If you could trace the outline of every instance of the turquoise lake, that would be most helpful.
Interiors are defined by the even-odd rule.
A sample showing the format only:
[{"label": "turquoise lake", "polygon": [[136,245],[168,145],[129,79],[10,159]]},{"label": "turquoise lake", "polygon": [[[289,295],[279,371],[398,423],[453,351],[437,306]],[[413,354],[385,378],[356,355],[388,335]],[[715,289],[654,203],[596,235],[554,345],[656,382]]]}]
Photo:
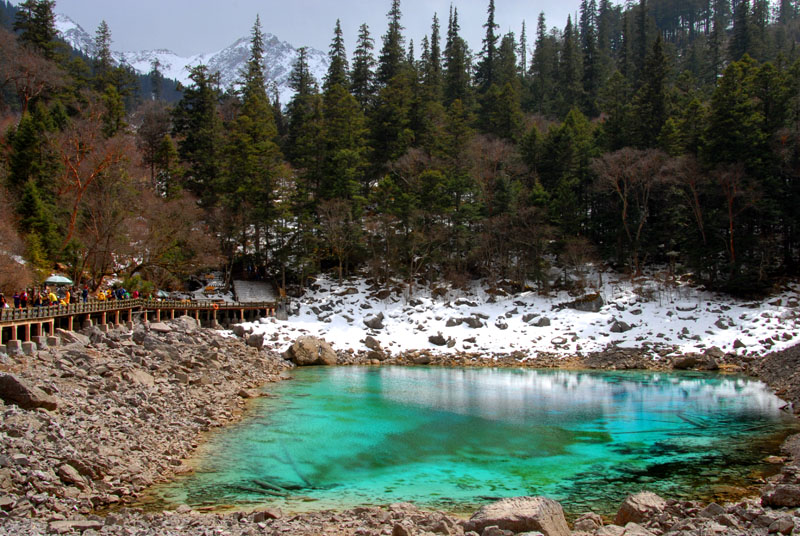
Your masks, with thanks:
[{"label": "turquoise lake", "polygon": [[797,428],[796,421],[780,409],[782,402],[761,383],[739,377],[701,374],[383,367],[313,367],[293,371],[294,379],[269,386],[270,398],[255,399],[246,420],[212,435],[193,461],[196,471],[155,489],[154,498],[164,508],[186,503],[194,508],[271,504],[292,512],[409,501],[421,507],[466,513],[498,497],[542,494],[562,502],[568,512],[591,510],[611,515],[628,493],[646,489],[670,498],[710,498],[752,485],[770,469],[763,458],[778,453],[779,442]]}]

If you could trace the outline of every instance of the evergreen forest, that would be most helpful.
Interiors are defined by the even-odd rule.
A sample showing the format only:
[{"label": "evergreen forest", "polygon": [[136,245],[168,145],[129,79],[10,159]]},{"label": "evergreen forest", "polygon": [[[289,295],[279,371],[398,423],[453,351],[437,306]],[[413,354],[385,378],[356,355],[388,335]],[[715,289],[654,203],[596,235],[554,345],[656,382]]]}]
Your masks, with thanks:
[{"label": "evergreen forest", "polygon": [[800,0],[644,0],[617,5],[608,0],[582,0],[576,19],[551,27],[544,13],[535,13],[514,32],[501,35],[494,16],[503,3],[487,0],[483,42],[468,44],[461,36],[458,7],[431,16],[430,32],[418,44],[405,37],[400,0],[389,0],[386,28],[360,27],[355,49],[348,52],[339,21],[331,31],[328,71],[322,80],[313,79],[303,47],[291,74],[292,100],[284,104],[267,89],[261,20],[255,19],[251,31],[249,60],[234,88],[220,88],[219,75],[202,64],[192,69],[189,83],[170,99],[157,63],[146,77],[113,62],[111,30],[104,21],[96,31],[96,57],[80,56],[59,41],[54,25],[54,0],[26,0],[18,8],[0,1],[0,289],[38,282],[56,268],[97,288],[111,274],[140,278],[167,289],[194,273],[215,268],[272,281],[280,288],[299,288],[321,271],[334,271],[340,278],[357,270],[381,282],[402,279],[409,287],[474,280],[547,290],[557,269],[564,285],[588,265],[601,263],[634,276],[653,266],[717,290],[738,294],[762,294],[800,271]]}]

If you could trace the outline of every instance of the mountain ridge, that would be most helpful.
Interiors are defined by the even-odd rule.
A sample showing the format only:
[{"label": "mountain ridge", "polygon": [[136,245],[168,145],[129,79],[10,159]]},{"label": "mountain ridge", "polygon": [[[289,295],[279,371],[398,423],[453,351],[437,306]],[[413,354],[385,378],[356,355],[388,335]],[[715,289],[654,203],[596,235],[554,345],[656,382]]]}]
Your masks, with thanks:
[{"label": "mountain ridge", "polygon": [[[235,89],[250,54],[250,36],[238,38],[230,45],[218,51],[196,54],[185,58],[165,48],[138,51],[112,52],[114,58],[118,63],[130,65],[138,74],[146,74],[151,71],[153,61],[158,59],[162,76],[176,80],[185,86],[192,83],[189,77],[191,67],[203,64],[212,72],[220,72],[220,84],[223,89]],[[264,33],[264,71],[268,86],[277,88],[281,105],[288,103],[294,92],[289,86],[289,76],[299,54],[298,49],[270,33]],[[56,28],[62,39],[74,48],[90,56],[95,56],[95,47],[94,38],[66,14],[60,13],[56,15]],[[310,71],[319,83],[327,71],[329,60],[326,53],[312,48],[306,48]]]}]

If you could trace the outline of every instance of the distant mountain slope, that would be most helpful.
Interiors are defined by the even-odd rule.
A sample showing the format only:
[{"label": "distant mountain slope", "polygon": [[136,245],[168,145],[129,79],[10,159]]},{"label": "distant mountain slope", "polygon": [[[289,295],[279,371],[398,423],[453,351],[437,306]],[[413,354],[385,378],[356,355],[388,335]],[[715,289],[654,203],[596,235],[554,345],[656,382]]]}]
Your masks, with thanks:
[{"label": "distant mountain slope", "polygon": [[[165,77],[174,79],[185,85],[192,83],[188,77],[190,68],[202,64],[207,65],[211,72],[219,72],[222,86],[226,89],[234,86],[239,78],[249,56],[250,36],[239,39],[225,49],[215,52],[183,57],[164,49],[158,49],[134,52],[114,52],[114,56],[119,62],[128,64],[141,74],[150,72],[153,61],[158,59],[162,73]],[[285,105],[289,102],[293,92],[289,86],[289,76],[299,53],[295,47],[271,34],[265,34],[264,70],[268,83],[277,85],[281,103]],[[56,18],[56,27],[63,39],[73,47],[92,57],[95,51],[94,38],[77,23],[64,14],[58,14]],[[308,49],[307,54],[310,70],[320,83],[326,72],[329,60],[327,54],[314,49]]]}]

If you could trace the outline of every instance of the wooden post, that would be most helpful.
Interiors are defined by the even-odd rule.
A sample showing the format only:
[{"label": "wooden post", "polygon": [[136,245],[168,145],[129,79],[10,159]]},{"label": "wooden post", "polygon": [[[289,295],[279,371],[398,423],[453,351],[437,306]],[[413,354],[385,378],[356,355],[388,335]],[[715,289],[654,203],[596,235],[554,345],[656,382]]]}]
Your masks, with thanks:
[{"label": "wooden post", "polygon": [[68,331],[73,331],[73,327],[74,317],[70,315],[68,318]]},{"label": "wooden post", "polygon": [[30,341],[31,331],[31,324],[26,322],[25,327],[25,337],[24,341],[28,342]]},{"label": "wooden post", "polygon": [[170,311],[170,318],[173,319],[175,318],[175,311],[176,310],[172,309]]},{"label": "wooden post", "polygon": [[161,320],[161,309],[157,309],[156,312],[156,318],[157,322],[160,322]]}]

